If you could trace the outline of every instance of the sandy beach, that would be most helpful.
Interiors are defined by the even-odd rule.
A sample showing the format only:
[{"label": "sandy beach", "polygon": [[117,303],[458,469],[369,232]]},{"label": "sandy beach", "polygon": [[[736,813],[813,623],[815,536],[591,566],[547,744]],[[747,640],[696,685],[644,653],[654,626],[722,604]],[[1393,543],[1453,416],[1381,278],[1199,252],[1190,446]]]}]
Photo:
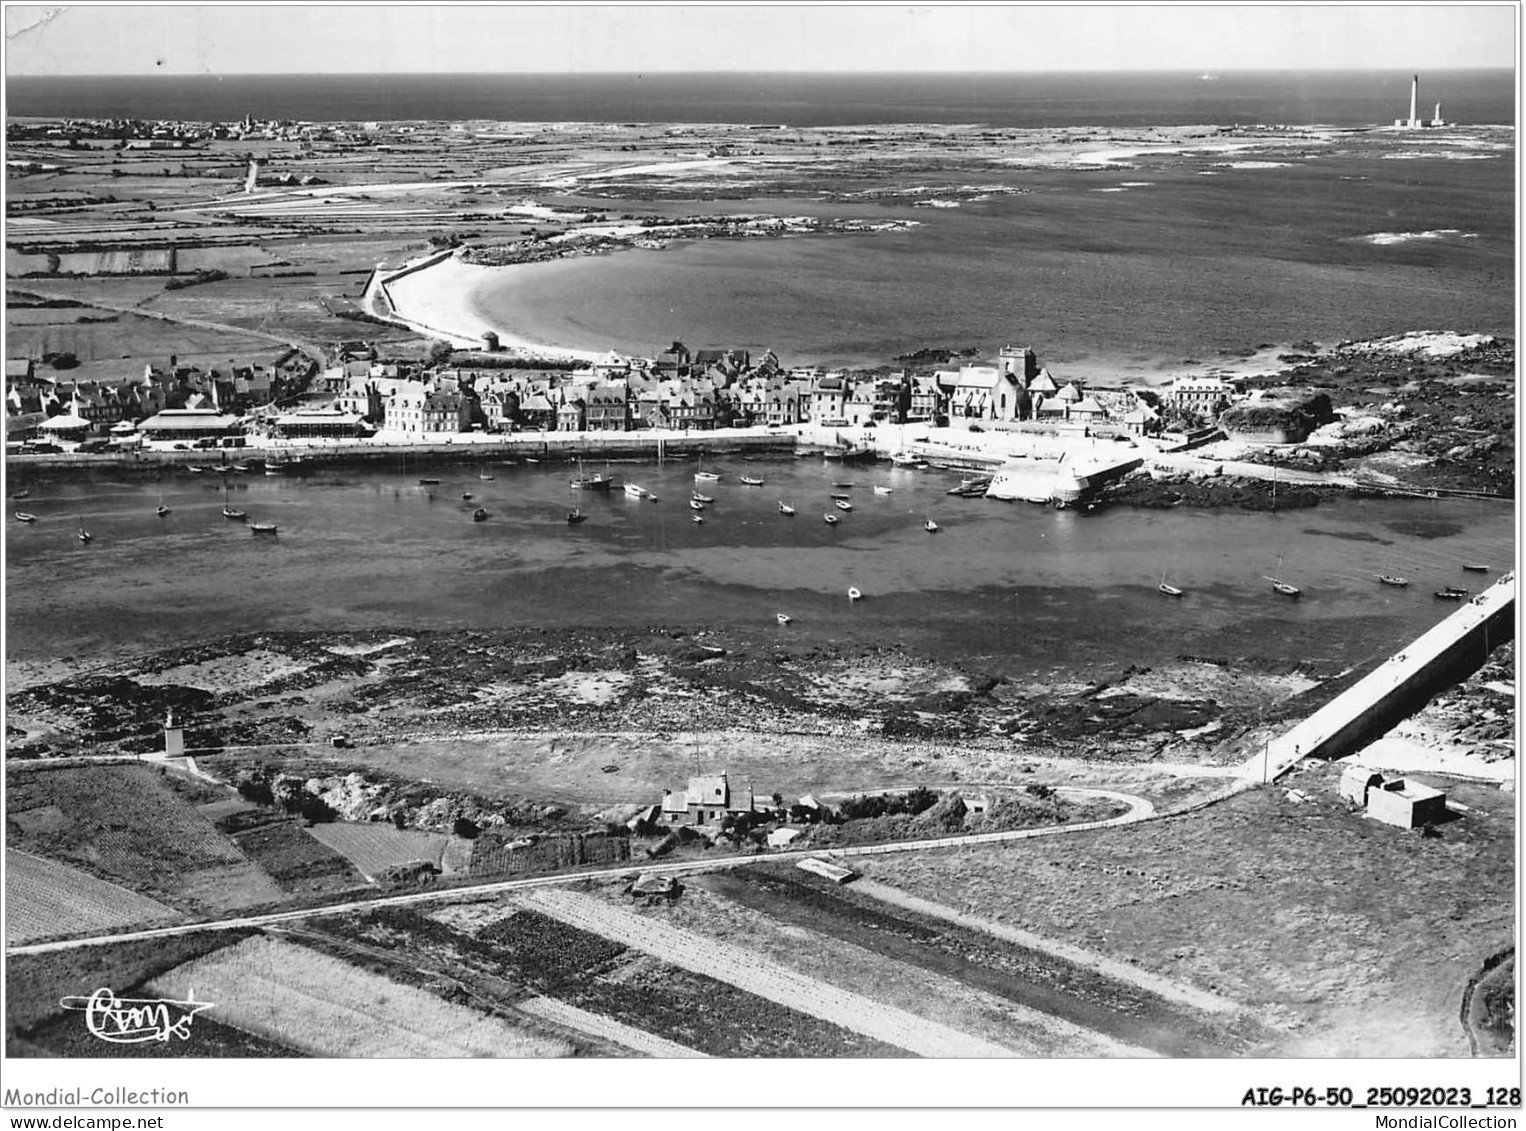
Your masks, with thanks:
[{"label": "sandy beach", "polygon": [[392,304],[392,318],[406,322],[427,335],[443,339],[460,348],[482,347],[482,335],[489,331],[496,333],[501,349],[542,357],[566,358],[577,361],[595,361],[608,353],[569,348],[530,341],[502,323],[496,316],[485,313],[476,299],[477,292],[489,283],[499,287],[506,278],[520,278],[535,267],[530,264],[487,267],[468,264],[452,256],[438,262],[398,277],[395,271],[390,278],[384,274],[382,284]]}]

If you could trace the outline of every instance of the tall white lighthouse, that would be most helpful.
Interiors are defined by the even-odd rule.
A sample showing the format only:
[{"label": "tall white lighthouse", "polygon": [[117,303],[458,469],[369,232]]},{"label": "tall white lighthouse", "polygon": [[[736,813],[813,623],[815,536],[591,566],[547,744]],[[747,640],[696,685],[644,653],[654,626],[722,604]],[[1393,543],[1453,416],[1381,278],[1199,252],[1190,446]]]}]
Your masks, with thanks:
[{"label": "tall white lighthouse", "polygon": [[1411,129],[1421,129],[1427,124],[1418,117],[1418,74],[1412,77],[1411,99],[1408,118],[1394,120],[1394,128]]}]

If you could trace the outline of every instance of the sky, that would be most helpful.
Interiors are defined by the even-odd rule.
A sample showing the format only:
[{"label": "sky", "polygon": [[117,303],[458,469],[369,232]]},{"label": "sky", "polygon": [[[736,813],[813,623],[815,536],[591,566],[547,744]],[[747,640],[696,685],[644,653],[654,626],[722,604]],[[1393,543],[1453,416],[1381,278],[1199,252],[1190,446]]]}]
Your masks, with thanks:
[{"label": "sky", "polygon": [[733,5],[226,5],[172,4],[135,6],[114,3],[53,6],[6,4],[6,74],[190,74],[446,72],[899,71],[1231,70],[1352,68],[1422,70],[1515,66],[1517,6],[1513,3],[1388,5],[1093,4],[1037,5]]}]

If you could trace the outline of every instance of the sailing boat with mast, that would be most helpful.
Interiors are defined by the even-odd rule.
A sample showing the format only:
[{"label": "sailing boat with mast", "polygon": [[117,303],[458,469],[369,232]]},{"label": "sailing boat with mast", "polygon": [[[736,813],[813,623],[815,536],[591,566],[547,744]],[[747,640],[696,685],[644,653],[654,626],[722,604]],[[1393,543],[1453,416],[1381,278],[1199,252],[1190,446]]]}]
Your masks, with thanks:
[{"label": "sailing boat with mast", "polygon": [[1166,572],[1163,568],[1161,579],[1158,588],[1161,593],[1173,597],[1181,597],[1183,594],[1183,590],[1166,582]]},{"label": "sailing boat with mast", "polygon": [[1301,590],[1297,587],[1281,579],[1283,558],[1279,556],[1277,576],[1269,576],[1263,575],[1265,580],[1271,582],[1274,591],[1282,595],[1296,598],[1300,596]]},{"label": "sailing boat with mast", "polygon": [[227,485],[225,481],[224,486],[224,500],[222,510],[222,515],[227,519],[235,521],[246,521],[248,517],[247,512],[241,509],[233,508],[229,505],[227,494]]},{"label": "sailing boat with mast", "polygon": [[585,473],[581,456],[578,461],[578,475],[570,480],[570,486],[576,489],[609,492],[612,480],[608,474],[595,473],[591,476]]},{"label": "sailing boat with mast", "polygon": [[159,501],[156,510],[157,517],[163,518],[171,513],[170,509],[164,504],[162,490],[159,495]]},{"label": "sailing boat with mast", "polygon": [[93,536],[85,527],[81,516],[79,522],[77,536],[79,540],[82,544],[88,544],[93,540]]}]

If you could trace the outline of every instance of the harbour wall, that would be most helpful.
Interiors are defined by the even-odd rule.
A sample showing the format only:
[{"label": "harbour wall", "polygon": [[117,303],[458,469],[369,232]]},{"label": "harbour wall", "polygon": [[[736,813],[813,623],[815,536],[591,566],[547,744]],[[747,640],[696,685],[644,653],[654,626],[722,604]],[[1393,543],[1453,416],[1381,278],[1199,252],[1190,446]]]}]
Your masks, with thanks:
[{"label": "harbour wall", "polygon": [[1315,713],[1271,741],[1261,753],[1248,760],[1241,769],[1245,776],[1273,780],[1304,757],[1338,758],[1353,754],[1423,707],[1437,692],[1461,682],[1480,668],[1494,648],[1513,639],[1516,601],[1514,575],[1509,573]]},{"label": "harbour wall", "polygon": [[791,435],[724,435],[695,433],[681,438],[657,438],[648,434],[612,432],[608,433],[579,433],[515,434],[511,437],[462,435],[459,442],[380,444],[370,441],[305,441],[237,448],[182,451],[141,450],[120,453],[7,455],[6,464],[10,474],[32,470],[158,469],[300,457],[304,466],[335,464],[395,463],[401,458],[432,463],[471,462],[506,458],[559,460],[604,459],[658,460],[659,450],[663,459],[691,459],[702,455],[757,454],[762,455],[793,454],[797,439]]}]

